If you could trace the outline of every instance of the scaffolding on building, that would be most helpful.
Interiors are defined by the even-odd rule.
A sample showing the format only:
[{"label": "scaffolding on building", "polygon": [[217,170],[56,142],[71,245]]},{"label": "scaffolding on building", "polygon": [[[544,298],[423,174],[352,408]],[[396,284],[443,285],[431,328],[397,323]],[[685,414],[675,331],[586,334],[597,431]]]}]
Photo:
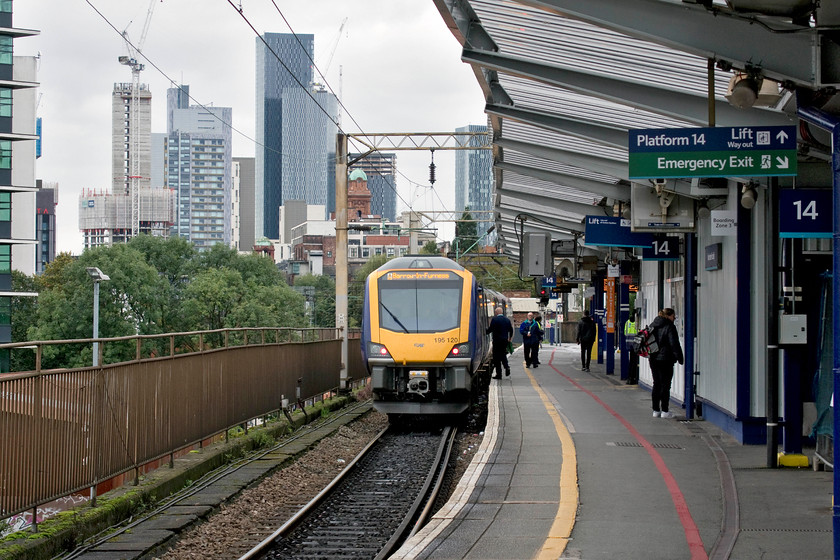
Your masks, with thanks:
[{"label": "scaffolding on building", "polygon": [[[123,193],[115,193],[88,189],[81,194],[79,200],[79,227],[84,237],[84,247],[88,248],[122,242],[126,242],[133,237],[133,207],[131,194]],[[168,238],[174,222],[176,196],[172,190],[163,188],[140,188],[139,193],[139,233]]]}]

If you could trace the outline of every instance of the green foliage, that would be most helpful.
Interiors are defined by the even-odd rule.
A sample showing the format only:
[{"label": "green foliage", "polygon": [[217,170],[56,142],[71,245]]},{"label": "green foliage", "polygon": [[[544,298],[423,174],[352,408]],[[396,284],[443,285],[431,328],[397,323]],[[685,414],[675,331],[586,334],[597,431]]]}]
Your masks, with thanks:
[{"label": "green foliage", "polygon": [[534,282],[530,278],[523,280],[519,279],[518,265],[509,261],[506,257],[498,256],[489,258],[481,257],[479,262],[474,256],[463,259],[460,263],[474,274],[481,285],[487,288],[501,292],[508,291],[527,291],[532,292],[534,288]]},{"label": "green foliage", "polygon": [[421,248],[420,253],[425,254],[438,255],[439,253],[436,241],[430,240]]},{"label": "green foliage", "polygon": [[333,327],[335,324],[335,282],[328,276],[323,276],[306,275],[295,278],[295,287],[308,286],[315,287],[313,327]]},{"label": "green foliage", "polygon": [[[99,306],[99,337],[106,338],[142,334],[155,334],[239,327],[292,327],[309,326],[304,320],[304,298],[287,285],[271,259],[256,255],[241,255],[224,245],[216,245],[202,254],[182,238],[163,239],[142,234],[128,243],[86,250],[78,259],[62,253],[37,278],[15,273],[13,279],[14,291],[40,292],[37,298],[13,298],[14,341],[86,339],[92,337],[94,285],[85,267],[98,267],[111,279],[100,283]],[[88,343],[43,348],[42,368],[77,367],[91,364],[92,348]],[[317,322],[328,326],[334,324],[334,284],[330,278],[320,277],[311,280],[318,293],[323,293],[323,305],[316,310]],[[133,359],[137,350],[133,342],[102,344],[104,363]],[[34,352],[21,350],[12,353],[15,371],[34,369]],[[168,352],[168,345],[155,350],[159,354]],[[144,351],[151,351],[150,343],[144,345]]]},{"label": "green foliage", "polygon": [[476,222],[472,221],[473,218],[467,207],[462,215],[461,221],[456,222],[455,229],[455,238],[452,245],[455,249],[458,255],[464,254],[468,252],[477,252],[477,244],[479,239]]},{"label": "green foliage", "polygon": [[384,255],[380,255],[372,258],[355,273],[353,281],[350,284],[348,290],[348,326],[351,328],[357,328],[361,326],[365,284],[367,278],[369,274],[387,262],[388,258]]}]

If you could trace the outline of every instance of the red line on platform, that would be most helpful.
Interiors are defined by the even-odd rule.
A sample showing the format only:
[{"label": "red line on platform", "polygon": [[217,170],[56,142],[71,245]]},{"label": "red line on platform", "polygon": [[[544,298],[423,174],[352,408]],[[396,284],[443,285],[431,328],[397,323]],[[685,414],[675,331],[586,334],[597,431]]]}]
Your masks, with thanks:
[{"label": "red line on platform", "polygon": [[681,523],[684,529],[686,539],[691,555],[691,560],[708,560],[701,536],[691,514],[683,494],[680,489],[678,483],[660,455],[649,441],[636,430],[634,426],[616,411],[593,393],[562,372],[553,365],[554,353],[553,351],[549,364],[551,368],[577,388],[588,395],[618,420],[636,439],[647,451],[662,476],[671,496]]}]

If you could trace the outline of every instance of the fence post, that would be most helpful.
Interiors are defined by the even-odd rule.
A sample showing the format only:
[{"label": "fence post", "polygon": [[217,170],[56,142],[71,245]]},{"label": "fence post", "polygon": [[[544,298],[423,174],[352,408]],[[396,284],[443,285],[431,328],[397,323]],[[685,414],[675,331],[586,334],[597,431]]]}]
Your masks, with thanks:
[{"label": "fence post", "polygon": [[141,338],[137,335],[136,342],[136,361],[140,362],[141,358]]}]

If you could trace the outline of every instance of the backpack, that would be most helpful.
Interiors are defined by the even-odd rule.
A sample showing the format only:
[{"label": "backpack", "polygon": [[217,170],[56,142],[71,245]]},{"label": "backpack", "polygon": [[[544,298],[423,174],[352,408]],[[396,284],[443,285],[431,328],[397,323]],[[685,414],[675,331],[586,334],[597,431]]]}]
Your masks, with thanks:
[{"label": "backpack", "polygon": [[636,354],[641,357],[649,357],[659,352],[659,346],[654,334],[654,330],[649,326],[648,326],[638,332],[633,341],[633,349]]}]

